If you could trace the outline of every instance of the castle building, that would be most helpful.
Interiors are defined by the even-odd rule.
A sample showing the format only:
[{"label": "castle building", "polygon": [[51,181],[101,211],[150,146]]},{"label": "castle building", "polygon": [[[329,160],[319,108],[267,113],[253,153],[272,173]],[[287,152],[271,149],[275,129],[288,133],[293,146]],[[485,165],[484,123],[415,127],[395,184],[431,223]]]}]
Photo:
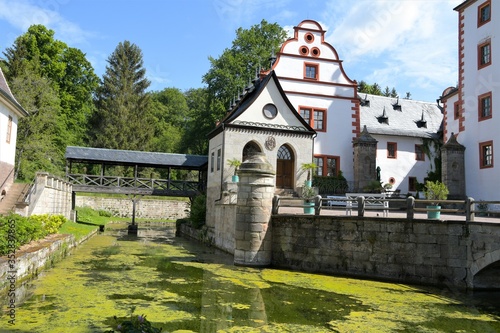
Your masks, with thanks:
[{"label": "castle building", "polygon": [[500,9],[500,0],[467,0],[455,8],[458,13],[458,47],[459,51],[458,72],[458,86],[445,89],[440,98],[444,108],[443,138],[445,142],[451,139],[455,140],[464,147],[465,188],[466,195],[478,200],[500,200],[500,196],[495,180],[500,177],[500,169],[495,163],[495,156],[500,144],[500,118],[495,114],[495,110],[500,110],[500,77],[498,64],[500,52],[500,45],[496,39],[500,28],[499,16],[495,15],[495,11]]},{"label": "castle building", "polygon": [[[392,185],[392,189],[402,193],[416,194],[418,183],[422,183],[427,176],[428,172],[435,171],[434,158],[436,154],[436,143],[441,138],[439,133],[443,115],[437,103],[431,103],[357,93],[357,82],[349,78],[334,47],[325,41],[325,32],[317,21],[305,20],[294,28],[294,36],[282,45],[273,68],[289,100],[303,118],[317,133],[314,143],[314,161],[318,165],[317,176],[337,176],[340,170],[349,183],[351,191],[361,191],[371,182],[378,180]],[[354,160],[360,156],[353,151],[353,142],[365,127],[367,132],[377,141],[375,155],[363,157],[362,161]]]}]

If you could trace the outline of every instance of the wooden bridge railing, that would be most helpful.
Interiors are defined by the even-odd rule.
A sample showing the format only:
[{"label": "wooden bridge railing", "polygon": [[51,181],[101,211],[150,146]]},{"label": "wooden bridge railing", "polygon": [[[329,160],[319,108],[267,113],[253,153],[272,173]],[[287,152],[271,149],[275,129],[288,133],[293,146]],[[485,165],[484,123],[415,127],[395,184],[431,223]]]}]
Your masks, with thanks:
[{"label": "wooden bridge railing", "polygon": [[94,188],[98,189],[109,188],[121,189],[121,192],[127,192],[127,189],[144,190],[155,192],[163,192],[172,194],[177,192],[181,195],[186,195],[192,193],[203,192],[203,184],[199,182],[193,181],[170,180],[164,179],[142,178],[127,177],[107,176],[88,175],[84,174],[68,174],[68,180],[76,189],[80,188]]}]

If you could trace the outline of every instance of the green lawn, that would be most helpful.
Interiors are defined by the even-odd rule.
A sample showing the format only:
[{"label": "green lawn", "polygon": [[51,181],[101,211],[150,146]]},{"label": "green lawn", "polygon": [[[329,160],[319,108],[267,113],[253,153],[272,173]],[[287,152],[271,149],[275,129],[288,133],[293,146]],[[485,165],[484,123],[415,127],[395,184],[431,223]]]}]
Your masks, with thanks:
[{"label": "green lawn", "polygon": [[75,223],[76,222],[66,221],[61,227],[58,232],[60,234],[70,234],[74,235],[76,240],[79,240],[94,230],[95,230],[99,227],[90,225]]}]

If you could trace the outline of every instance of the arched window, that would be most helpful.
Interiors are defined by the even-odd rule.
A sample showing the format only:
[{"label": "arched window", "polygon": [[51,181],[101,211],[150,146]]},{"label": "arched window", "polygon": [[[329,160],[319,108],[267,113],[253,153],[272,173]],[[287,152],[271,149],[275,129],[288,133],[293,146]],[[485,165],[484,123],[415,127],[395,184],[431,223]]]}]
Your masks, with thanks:
[{"label": "arched window", "polygon": [[293,157],[293,155],[289,148],[285,145],[282,145],[279,149],[277,153],[277,159],[286,160],[291,160]]},{"label": "arched window", "polygon": [[243,161],[247,160],[250,154],[257,152],[261,152],[261,150],[260,148],[255,142],[251,141],[246,144],[243,149]]}]

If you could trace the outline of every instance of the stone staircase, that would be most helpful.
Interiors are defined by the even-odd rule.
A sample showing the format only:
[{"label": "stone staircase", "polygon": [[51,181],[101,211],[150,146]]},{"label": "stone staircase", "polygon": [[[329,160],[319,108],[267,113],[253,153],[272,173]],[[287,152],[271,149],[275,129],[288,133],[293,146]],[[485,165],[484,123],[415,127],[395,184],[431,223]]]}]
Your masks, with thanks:
[{"label": "stone staircase", "polygon": [[20,201],[24,195],[28,190],[31,184],[19,183],[13,183],[10,187],[6,194],[0,202],[0,215],[6,215],[15,210],[15,206],[19,199]]}]

